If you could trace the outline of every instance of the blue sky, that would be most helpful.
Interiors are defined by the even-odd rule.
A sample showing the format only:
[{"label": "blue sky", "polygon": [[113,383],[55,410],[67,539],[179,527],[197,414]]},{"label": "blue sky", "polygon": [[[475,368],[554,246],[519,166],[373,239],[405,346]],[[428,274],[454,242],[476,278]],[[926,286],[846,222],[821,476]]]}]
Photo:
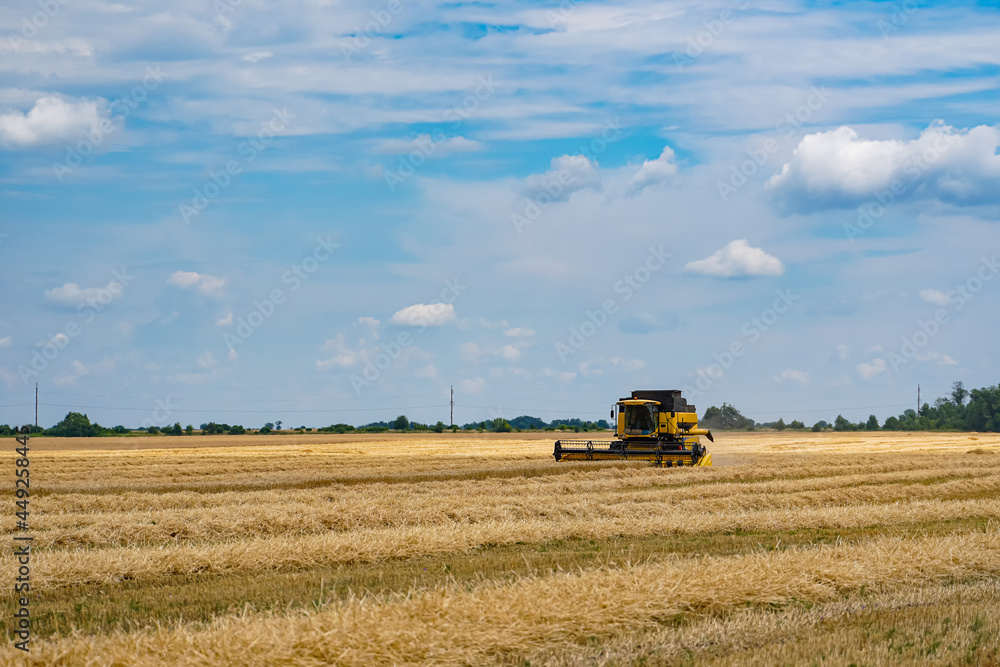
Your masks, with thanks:
[{"label": "blue sky", "polygon": [[954,379],[974,388],[998,382],[1000,171],[998,108],[1000,10],[991,3],[875,2],[658,2],[444,3],[416,0],[291,2],[278,8],[245,0],[170,3],[8,2],[0,12],[0,243],[3,309],[0,315],[0,423],[30,422],[35,382],[41,393],[40,424],[51,425],[73,408],[106,425],[220,421],[255,426],[280,419],[287,425],[359,424],[403,414],[422,421],[448,420],[449,386],[455,386],[456,423],[520,414],[597,419],[632,388],[684,388],[699,409],[729,401],[757,420],[887,417],[915,404],[917,383],[927,401],[946,393]]}]

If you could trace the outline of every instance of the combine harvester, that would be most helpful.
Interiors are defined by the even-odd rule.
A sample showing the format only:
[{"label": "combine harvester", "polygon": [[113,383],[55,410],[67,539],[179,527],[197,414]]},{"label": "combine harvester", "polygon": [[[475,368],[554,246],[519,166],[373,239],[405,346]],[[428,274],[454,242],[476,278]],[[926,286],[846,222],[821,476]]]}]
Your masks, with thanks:
[{"label": "combine harvester", "polygon": [[621,398],[611,412],[611,419],[615,419],[617,409],[616,436],[620,439],[612,441],[578,440],[560,440],[555,442],[554,455],[556,461],[569,460],[648,460],[662,466],[712,466],[712,457],[698,439],[703,435],[715,442],[710,430],[698,428],[695,405],[688,405],[679,390],[638,390],[632,392],[631,398]]}]

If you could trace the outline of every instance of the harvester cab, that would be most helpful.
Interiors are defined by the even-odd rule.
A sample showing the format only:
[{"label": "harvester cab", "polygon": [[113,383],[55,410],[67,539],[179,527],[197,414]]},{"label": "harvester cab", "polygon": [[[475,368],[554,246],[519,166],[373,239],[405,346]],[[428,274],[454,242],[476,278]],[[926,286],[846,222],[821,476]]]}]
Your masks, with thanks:
[{"label": "harvester cab", "polygon": [[698,427],[695,405],[689,405],[678,390],[635,390],[630,397],[619,399],[610,413],[615,423],[618,440],[610,441],[578,440],[560,440],[555,443],[554,456],[556,460],[596,460],[633,459],[650,460],[657,465],[674,466],[711,466],[711,456],[700,442],[700,435],[714,442],[711,431]]}]

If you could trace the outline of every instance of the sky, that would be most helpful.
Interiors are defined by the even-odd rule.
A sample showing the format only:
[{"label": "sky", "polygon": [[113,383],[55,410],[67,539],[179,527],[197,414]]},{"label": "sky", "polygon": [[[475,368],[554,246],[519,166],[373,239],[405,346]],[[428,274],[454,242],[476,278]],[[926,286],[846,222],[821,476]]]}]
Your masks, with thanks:
[{"label": "sky", "polygon": [[369,423],[403,414],[421,422],[448,422],[452,387],[455,423],[521,415],[599,419],[633,389],[681,389],[698,410],[728,402],[758,421],[884,418],[936,397],[960,379],[968,388],[998,384],[1000,249],[1000,12],[995,3],[770,1],[670,2],[643,1],[455,2],[384,0],[109,2],[89,0],[34,0],[5,2],[0,15],[0,423],[31,423],[37,382],[40,425],[50,426],[74,409],[107,426],[224,422],[254,427],[279,420],[286,426]]}]

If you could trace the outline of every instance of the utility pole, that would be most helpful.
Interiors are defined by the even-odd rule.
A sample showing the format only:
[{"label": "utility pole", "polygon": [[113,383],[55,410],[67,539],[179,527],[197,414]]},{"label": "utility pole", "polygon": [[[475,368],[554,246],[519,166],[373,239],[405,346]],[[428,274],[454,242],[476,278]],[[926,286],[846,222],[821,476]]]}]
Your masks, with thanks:
[{"label": "utility pole", "polygon": [[918,383],[917,394],[917,415],[919,418],[920,409],[921,405],[920,400],[920,386]]},{"label": "utility pole", "polygon": [[450,390],[451,394],[450,405],[450,426],[454,426],[454,394],[453,385],[451,385]]},{"label": "utility pole", "polygon": [[35,426],[38,427],[38,385],[36,381],[35,394]]}]

